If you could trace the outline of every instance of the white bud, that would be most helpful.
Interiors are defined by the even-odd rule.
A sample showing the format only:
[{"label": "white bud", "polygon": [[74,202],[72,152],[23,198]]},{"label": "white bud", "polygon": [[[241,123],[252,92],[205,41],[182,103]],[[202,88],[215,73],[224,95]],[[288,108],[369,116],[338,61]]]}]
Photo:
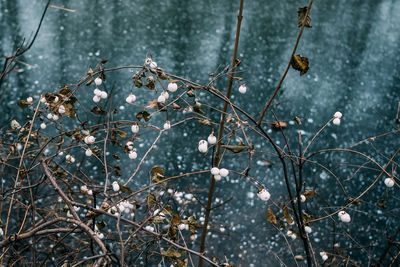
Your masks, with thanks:
[{"label": "white bud", "polygon": [[268,201],[270,198],[270,193],[264,188],[260,190],[257,194],[257,195],[260,199],[264,201]]},{"label": "white bud", "polygon": [[168,91],[173,92],[177,91],[178,87],[176,83],[169,83],[168,86]]},{"label": "white bud", "polygon": [[59,119],[58,115],[54,114],[52,117],[53,120],[56,121]]},{"label": "white bud", "polygon": [[102,99],[106,99],[108,96],[107,92],[103,91],[102,90],[100,96]]},{"label": "white bud", "polygon": [[132,159],[136,159],[137,157],[137,153],[135,151],[131,151],[130,153],[129,151],[129,158]]},{"label": "white bud", "polygon": [[94,100],[92,101],[96,103],[100,102],[101,98],[99,95],[95,95],[92,100]]},{"label": "white bud", "polygon": [[120,186],[119,186],[118,182],[114,181],[112,184],[113,191],[118,192],[120,190]]},{"label": "white bud", "polygon": [[311,227],[307,226],[305,226],[304,229],[306,233],[310,234],[312,231]]},{"label": "white bud", "polygon": [[333,120],[333,124],[339,126],[341,122],[342,121],[338,118],[334,118]]},{"label": "white bud", "polygon": [[216,144],[217,140],[218,139],[214,136],[215,135],[211,133],[208,137],[207,140],[210,145],[212,145]]},{"label": "white bud", "polygon": [[91,149],[89,148],[85,150],[85,155],[88,157],[92,156],[93,153]]},{"label": "white bud", "polygon": [[133,124],[131,127],[131,131],[135,134],[138,133],[139,129],[139,126],[137,124]]},{"label": "white bud", "polygon": [[89,190],[88,191],[88,195],[93,195],[93,191],[91,189]]},{"label": "white bud", "polygon": [[63,106],[65,105],[60,105],[58,109],[58,112],[61,114],[65,113],[66,111],[65,107]]},{"label": "white bud", "polygon": [[32,103],[33,102],[33,98],[31,97],[29,97],[25,100],[29,103]]},{"label": "white bud", "polygon": [[47,117],[49,120],[53,119],[53,116],[50,112],[47,116]]},{"label": "white bud", "polygon": [[100,86],[102,83],[102,79],[99,77],[97,77],[94,81],[96,86]]},{"label": "white bud", "polygon": [[157,64],[155,61],[152,61],[149,66],[151,66],[149,67],[153,69],[157,68],[158,65]]},{"label": "white bud", "polygon": [[384,181],[385,185],[390,188],[391,187],[395,186],[394,185],[394,182],[392,178],[386,178]]},{"label": "white bud", "polygon": [[162,95],[160,95],[157,100],[157,102],[161,103],[165,103],[166,100],[164,96]]},{"label": "white bud", "polygon": [[44,104],[45,102],[46,104],[46,98],[45,97],[41,97],[40,100],[40,102]]},{"label": "white bud", "polygon": [[227,177],[229,175],[229,171],[227,169],[223,168],[219,170],[219,175],[220,173],[221,177]]},{"label": "white bud", "polygon": [[220,172],[219,168],[215,167],[214,166],[211,170],[211,174],[214,175],[219,175],[220,173]]},{"label": "white bud", "polygon": [[47,125],[43,122],[43,123],[40,124],[40,128],[43,129],[45,129]]},{"label": "white bud", "polygon": [[59,97],[57,96],[56,95],[53,102],[56,103],[59,101]]},{"label": "white bud", "polygon": [[165,130],[169,130],[171,127],[171,125],[169,121],[165,121],[167,122],[163,125],[163,127]]},{"label": "white bud", "polygon": [[341,119],[342,115],[342,113],[338,111],[336,113],[335,111],[334,118],[338,118]]},{"label": "white bud", "polygon": [[241,94],[245,94],[247,90],[246,86],[243,84],[239,87],[239,91]]},{"label": "white bud", "polygon": [[80,188],[80,189],[83,193],[87,193],[88,189],[86,185],[82,185]]},{"label": "white bud", "polygon": [[185,224],[182,223],[178,225],[178,229],[181,230],[181,231],[186,229],[186,224]]},{"label": "white bud", "polygon": [[208,144],[206,140],[200,140],[199,143],[198,150],[202,153],[206,153],[208,149]]},{"label": "white bud", "polygon": [[301,202],[305,202],[306,200],[306,199],[305,195],[301,194],[300,196],[300,200]]}]

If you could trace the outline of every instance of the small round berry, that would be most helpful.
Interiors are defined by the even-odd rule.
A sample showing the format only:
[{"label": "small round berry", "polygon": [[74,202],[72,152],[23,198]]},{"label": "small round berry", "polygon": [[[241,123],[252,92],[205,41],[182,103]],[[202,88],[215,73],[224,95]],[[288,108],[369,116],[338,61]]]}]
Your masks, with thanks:
[{"label": "small round berry", "polygon": [[341,119],[342,115],[342,113],[338,111],[336,113],[335,111],[334,118],[338,118]]},{"label": "small round berry", "polygon": [[346,214],[343,214],[340,218],[341,221],[345,223],[349,223],[351,220],[351,218],[349,214],[348,213],[344,213]]},{"label": "small round berry", "polygon": [[43,123],[40,124],[40,128],[43,129],[45,129],[47,125],[43,122]]},{"label": "small round berry", "polygon": [[126,98],[126,102],[129,104],[133,104],[131,103],[135,102],[136,98],[136,96],[132,94],[131,94]]},{"label": "small round berry", "polygon": [[130,153],[129,151],[129,158],[132,159],[136,159],[137,157],[137,153],[135,151],[131,151]]},{"label": "small round berry", "polygon": [[95,95],[93,98],[93,102],[97,103],[100,102],[101,98],[99,95]]},{"label": "small round berry", "polygon": [[93,92],[95,94],[93,95],[97,95],[100,96],[102,92],[102,91],[97,88],[95,88]]},{"label": "small round berry", "polygon": [[102,79],[99,77],[97,77],[94,81],[96,86],[100,86],[102,83]]},{"label": "small round berry", "polygon": [[87,193],[88,189],[86,185],[82,185],[80,188],[80,189],[83,193]]},{"label": "small round berry", "polygon": [[391,187],[395,186],[394,185],[394,182],[392,178],[386,178],[384,181],[385,185],[390,188]]},{"label": "small round berry", "polygon": [[306,200],[306,199],[305,195],[301,194],[300,196],[300,200],[301,202],[305,202]]},{"label": "small round berry", "polygon": [[326,255],[322,255],[322,260],[325,261],[328,259],[328,255],[324,254]]},{"label": "small round berry", "polygon": [[59,101],[59,97],[57,96],[56,95],[53,102],[56,103]]},{"label": "small round berry", "polygon": [[131,131],[135,134],[139,132],[139,126],[137,124],[133,124],[131,127]]},{"label": "small round berry", "polygon": [[212,132],[208,137],[207,140],[210,145],[212,145],[216,144],[217,140],[217,139]]},{"label": "small round berry", "polygon": [[163,127],[165,130],[169,130],[171,127],[171,125],[169,121],[165,121],[167,122],[163,125]]},{"label": "small round berry", "polygon": [[120,186],[119,186],[118,182],[114,181],[112,184],[113,191],[118,192],[120,190]]},{"label": "small round berry", "polygon": [[47,116],[47,119],[52,120],[53,118],[53,116],[50,112]]},{"label": "small round berry", "polygon": [[65,107],[63,106],[65,105],[60,105],[58,109],[58,111],[60,114],[64,114],[66,111]]},{"label": "small round berry", "polygon": [[162,95],[160,95],[157,100],[157,102],[161,103],[165,103],[166,100],[164,96]]},{"label": "small round berry", "polygon": [[158,65],[157,64],[155,61],[153,61],[149,64],[150,68],[154,69],[157,68]]},{"label": "small round berry", "polygon": [[108,97],[108,96],[107,92],[103,91],[101,91],[100,98],[105,99]]},{"label": "small round berry", "polygon": [[166,100],[169,98],[169,95],[167,91],[164,91],[161,93],[162,97],[163,95]]},{"label": "small round berry", "polygon": [[213,176],[216,181],[220,181],[222,178],[222,176],[218,174],[219,175],[215,175]]},{"label": "small round berry", "polygon": [[53,120],[56,121],[59,119],[58,115],[54,114],[52,117]]},{"label": "small round berry", "polygon": [[29,97],[25,100],[29,103],[32,103],[33,102],[33,98],[31,97]]},{"label": "small round berry", "polygon": [[214,166],[211,170],[211,174],[214,175],[219,175],[220,173],[220,172],[219,168],[215,167]]},{"label": "small round berry", "polygon": [[91,149],[89,147],[87,150],[86,148],[85,155],[88,157],[92,156],[93,153]]},{"label": "small round berry", "polygon": [[270,198],[270,193],[264,188],[260,190],[257,194],[258,197],[263,201],[268,201]]},{"label": "small round berry", "polygon": [[239,87],[239,91],[241,94],[245,94],[247,90],[246,86],[243,84]]},{"label": "small round berry", "polygon": [[169,83],[168,86],[168,91],[172,92],[172,93],[177,91],[178,87],[176,83]]},{"label": "small round berry", "polygon": [[46,98],[45,97],[41,97],[40,100],[40,102],[44,104],[45,102],[46,104]]},{"label": "small round berry", "polygon": [[133,150],[133,142],[132,141],[128,141],[126,144],[126,146],[129,150]]},{"label": "small round berry", "polygon": [[227,177],[229,175],[229,171],[227,169],[223,168],[219,170],[219,174],[223,177]]},{"label": "small round berry", "polygon": [[307,226],[305,226],[304,229],[307,234],[310,234],[312,231],[311,227]]},{"label": "small round berry", "polygon": [[340,211],[338,214],[339,219],[340,218],[345,214],[347,213],[344,211]]},{"label": "small round berry", "polygon": [[208,144],[206,140],[200,140],[199,143],[198,150],[202,153],[206,153],[208,149]]},{"label": "small round berry", "polygon": [[87,136],[84,138],[84,142],[87,144],[93,144],[95,141],[95,137],[93,136],[89,136],[91,135]]},{"label": "small round berry", "polygon": [[341,122],[342,121],[338,118],[334,118],[333,123],[335,125],[339,126]]}]

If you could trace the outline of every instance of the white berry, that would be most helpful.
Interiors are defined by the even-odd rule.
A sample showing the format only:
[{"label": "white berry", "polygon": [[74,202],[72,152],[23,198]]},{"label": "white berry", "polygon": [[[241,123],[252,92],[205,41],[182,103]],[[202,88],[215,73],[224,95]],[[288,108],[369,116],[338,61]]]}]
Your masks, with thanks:
[{"label": "white berry", "polygon": [[100,86],[102,83],[102,79],[99,77],[94,80],[96,86]]},{"label": "white berry", "polygon": [[269,200],[271,195],[270,194],[265,188],[261,189],[257,194],[257,195],[260,199],[264,201],[268,201]]},{"label": "white berry", "polygon": [[120,190],[120,186],[119,186],[118,182],[114,181],[112,184],[113,191],[118,192]]},{"label": "white berry", "polygon": [[53,116],[50,112],[47,116],[47,117],[49,120],[53,119]]},{"label": "white berry", "polygon": [[54,114],[52,117],[53,120],[56,121],[59,119],[58,115]]},{"label": "white berry", "polygon": [[126,102],[129,104],[133,104],[131,103],[135,102],[136,98],[136,96],[132,94],[131,94],[126,98]]},{"label": "white berry", "polygon": [[131,151],[130,153],[129,151],[129,158],[132,159],[136,159],[137,157],[137,153],[135,151]]},{"label": "white berry", "polygon": [[206,153],[208,149],[208,144],[206,140],[200,140],[199,144],[198,149],[201,153]]},{"label": "white berry", "polygon": [[227,177],[229,175],[229,171],[227,169],[223,168],[219,170],[219,174],[223,177]]},{"label": "white berry", "polygon": [[61,114],[65,113],[66,111],[65,107],[62,105],[60,105],[58,109],[58,112]]},{"label": "white berry", "polygon": [[219,175],[214,175],[214,179],[217,181],[220,181],[222,178],[222,176],[218,174]]},{"label": "white berry", "polygon": [[311,227],[307,226],[305,226],[304,229],[306,233],[310,234],[312,231]]},{"label": "white berry", "polygon": [[169,83],[168,86],[168,91],[173,92],[177,91],[178,87],[176,83]]},{"label": "white berry", "polygon": [[165,121],[167,122],[163,125],[163,127],[165,130],[169,130],[171,127],[171,125],[169,121]]},{"label": "white berry", "polygon": [[133,124],[131,128],[131,130],[134,134],[138,133],[139,129],[139,126],[137,124]]},{"label": "white berry", "polygon": [[106,99],[108,96],[107,92],[103,91],[102,90],[100,96],[102,99]]},{"label": "white berry", "polygon": [[47,125],[43,122],[43,123],[40,124],[40,128],[43,129],[45,129]]},{"label": "white berry", "polygon": [[95,141],[95,137],[93,136],[89,136],[91,135],[87,136],[84,138],[84,142],[87,144],[93,144]]},{"label": "white berry", "polygon": [[384,181],[385,185],[390,188],[391,187],[395,186],[394,185],[394,182],[392,178],[386,178]]},{"label": "white berry", "polygon": [[246,86],[244,84],[239,87],[239,91],[241,94],[245,94],[247,90]]},{"label": "white berry", "polygon": [[92,156],[93,153],[91,149],[89,147],[87,150],[86,148],[85,155],[88,157]]},{"label": "white berry", "polygon": [[102,92],[102,91],[97,88],[95,88],[93,92],[94,94],[100,96]]},{"label": "white berry", "polygon": [[93,98],[93,102],[97,103],[100,102],[101,98],[99,95],[95,95]]},{"label": "white berry", "polygon": [[339,126],[341,122],[342,121],[338,118],[334,118],[333,123],[335,125]]},{"label": "white berry", "polygon": [[306,201],[306,197],[302,194],[300,196],[300,200],[301,202],[305,202]]},{"label": "white berry", "polygon": [[207,140],[210,145],[212,145],[216,144],[217,140],[217,139],[212,132],[208,137]]},{"label": "white berry", "polygon": [[157,68],[158,65],[157,64],[155,61],[152,61],[150,64],[150,68],[154,69]]},{"label": "white berry", "polygon": [[160,95],[157,100],[157,102],[161,103],[165,103],[166,100],[164,96],[162,95]]},{"label": "white berry", "polygon": [[334,118],[338,118],[341,119],[342,115],[342,113],[338,111],[336,113],[335,111]]},{"label": "white berry", "polygon": [[220,172],[219,168],[215,167],[214,166],[211,170],[211,174],[214,175],[219,175],[220,173]]},{"label": "white berry", "polygon": [[351,221],[351,218],[349,214],[348,213],[344,213],[346,214],[343,214],[340,218],[341,221],[345,223],[347,223]]}]

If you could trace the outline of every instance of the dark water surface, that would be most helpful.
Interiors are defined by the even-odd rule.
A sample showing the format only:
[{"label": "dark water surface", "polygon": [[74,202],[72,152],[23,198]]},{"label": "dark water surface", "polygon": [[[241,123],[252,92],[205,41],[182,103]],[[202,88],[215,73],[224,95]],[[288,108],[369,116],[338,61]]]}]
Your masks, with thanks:
[{"label": "dark water surface", "polygon": [[[34,45],[20,60],[18,73],[13,73],[3,86],[1,98],[1,126],[8,125],[12,118],[21,119],[27,114],[16,107],[17,100],[45,92],[56,90],[65,84],[75,82],[101,59],[108,58],[107,66],[142,65],[148,53],[165,71],[205,84],[219,66],[226,67],[231,61],[239,1],[195,1],[191,0],[145,1],[63,1],[57,0],[52,4],[76,10],[74,13],[50,8]],[[348,148],[363,139],[397,129],[395,121],[400,85],[400,0],[315,1],[311,12],[312,28],[305,30],[297,52],[310,60],[310,71],[303,76],[291,68],[275,103],[274,110],[279,118],[289,122],[287,133],[294,150],[297,150],[297,131],[303,131],[303,139],[307,141],[339,110],[344,114],[340,126],[329,125],[309,150],[314,151],[325,148]],[[304,1],[246,1],[239,48],[239,57],[242,61],[239,71],[249,90],[244,96],[238,93],[236,83],[232,97],[233,101],[256,117],[279,81],[288,61],[297,36],[297,8],[308,4]],[[266,222],[266,205],[257,199],[254,185],[232,174],[228,180],[219,182],[214,195],[222,201],[232,196],[232,201],[212,213],[212,230],[207,240],[211,254],[245,266],[280,266],[277,254],[288,267],[295,265],[279,232]],[[362,265],[376,261],[386,241],[385,234],[393,232],[399,222],[399,187],[386,188],[382,179],[363,199],[364,205],[351,207],[348,211],[352,217],[352,224],[334,224],[329,220],[312,224],[311,241],[316,252],[331,249],[333,240],[342,248],[353,248],[348,254]],[[320,166],[311,163],[305,166],[305,180],[308,188],[315,188],[319,194],[318,200],[306,204],[306,210],[316,216],[323,216],[346,203],[346,198],[359,195],[379,174],[374,165],[367,165],[375,170],[362,169],[353,174],[366,160],[352,154],[335,152],[322,154],[313,158],[332,170],[339,178],[348,193],[345,197],[337,182]],[[207,137],[210,131],[194,122],[173,129],[151,155],[147,165],[160,164],[171,173],[209,169],[210,158],[197,154],[197,141]],[[32,0],[0,0],[0,55],[11,55],[14,47],[25,37],[29,40],[37,26],[46,1]],[[272,154],[272,147],[254,134],[250,134],[257,150],[250,175],[265,184],[276,202],[286,199],[286,191],[278,161]],[[131,72],[123,71],[109,75],[107,86],[116,88],[113,106],[119,110],[119,119],[133,119],[138,110],[127,106],[124,100],[131,90]],[[358,145],[357,149],[376,159],[383,166],[399,146],[399,135],[395,134]],[[205,200],[208,187],[208,175],[181,182],[182,188],[193,187],[204,190],[197,193],[200,199]],[[241,171],[247,166],[247,155],[227,154],[225,167]],[[223,105],[202,92],[197,97],[203,103]],[[92,106],[91,89],[82,88],[82,99]],[[302,253],[302,245],[298,237],[291,245],[295,255]],[[383,210],[375,206],[378,199],[387,199],[387,208]],[[224,78],[215,84],[221,90],[225,90],[228,81]],[[270,133],[283,147],[283,141],[278,131]],[[153,123],[163,126],[164,115],[158,115]],[[303,119],[302,126],[292,122],[295,115]],[[265,160],[275,164],[270,168],[262,165]],[[144,148],[151,144],[151,139],[144,141]],[[268,113],[265,120],[270,121],[275,119]],[[203,216],[203,211],[196,210],[198,218]],[[128,175],[135,168],[123,170]],[[192,245],[197,249],[199,237]],[[171,114],[170,121],[178,118]],[[378,246],[375,250],[367,246]]]}]

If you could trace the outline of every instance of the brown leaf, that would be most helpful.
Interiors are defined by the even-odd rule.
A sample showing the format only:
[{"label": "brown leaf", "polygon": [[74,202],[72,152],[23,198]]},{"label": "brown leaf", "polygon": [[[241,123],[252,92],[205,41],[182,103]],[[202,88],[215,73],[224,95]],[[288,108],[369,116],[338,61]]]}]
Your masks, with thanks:
[{"label": "brown leaf", "polygon": [[306,190],[303,194],[306,198],[307,199],[314,197],[315,193],[315,190]]},{"label": "brown leaf", "polygon": [[304,57],[303,57],[300,55],[296,55],[295,57],[294,55],[291,61],[291,66],[296,70],[300,71],[300,76],[306,74],[309,69],[309,63],[308,58]]},{"label": "brown leaf", "polygon": [[180,218],[179,214],[175,214],[171,217],[171,221],[172,225],[173,225],[177,226],[180,222],[181,221]]},{"label": "brown leaf", "polygon": [[276,216],[275,216],[270,207],[269,207],[267,211],[267,221],[271,223],[276,224],[277,222]]},{"label": "brown leaf", "polygon": [[171,248],[169,249],[167,250],[169,251],[162,251],[161,254],[162,256],[167,257],[174,258],[178,258],[182,256],[182,254],[178,251]]},{"label": "brown leaf", "polygon": [[298,27],[302,27],[304,22],[304,26],[310,28],[312,27],[310,23],[311,23],[311,19],[308,13],[306,20],[304,21],[307,12],[307,7],[302,7],[304,8],[298,8]]},{"label": "brown leaf", "polygon": [[294,223],[293,219],[289,213],[288,208],[285,204],[283,207],[283,214],[287,222],[291,225]]},{"label": "brown leaf", "polygon": [[274,121],[273,123],[272,121],[272,126],[277,129],[281,128],[285,128],[287,127],[287,123],[283,121]]}]

